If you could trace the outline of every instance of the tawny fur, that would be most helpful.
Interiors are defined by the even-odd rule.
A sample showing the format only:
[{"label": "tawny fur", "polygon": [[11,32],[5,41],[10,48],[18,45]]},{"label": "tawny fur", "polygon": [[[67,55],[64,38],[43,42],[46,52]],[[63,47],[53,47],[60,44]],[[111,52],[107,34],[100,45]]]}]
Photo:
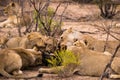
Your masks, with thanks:
[{"label": "tawny fur", "polygon": [[[114,53],[114,51],[116,47],[119,43],[119,41],[115,41],[115,40],[112,41],[108,40],[107,43],[107,45],[105,40],[99,40],[89,35],[85,34],[81,34],[80,32],[76,31],[71,28],[68,29],[64,32],[63,33],[61,36],[61,47],[67,46],[68,47],[72,45],[73,45],[74,42],[78,40],[78,41],[82,41],[86,46],[87,48],[93,50],[102,52],[106,51],[112,53],[110,54]],[[116,56],[120,56],[120,53],[119,55],[120,51],[120,50],[119,50]],[[106,49],[104,51],[105,46],[106,45]]]},{"label": "tawny fur", "polygon": [[16,3],[12,2],[8,4],[4,9],[4,14],[8,16],[8,18],[4,21],[0,23],[0,27],[14,27],[19,25],[22,26],[28,26],[29,25],[31,21],[30,16],[27,15],[29,14],[24,13],[22,16],[21,6],[20,6]]},{"label": "tawny fur", "polygon": [[32,32],[26,35],[27,36],[19,37],[15,37],[11,38],[5,43],[0,42],[2,43],[0,44],[5,44],[6,48],[15,48],[19,47],[27,49],[33,49],[34,48],[37,52],[39,50],[43,52],[47,51],[48,52],[55,52],[53,51],[57,49],[58,41],[57,39],[49,36],[44,36],[38,32]]},{"label": "tawny fur", "polygon": [[[20,77],[22,76],[20,76],[19,75],[23,74],[22,73],[21,68],[30,66],[34,65],[36,60],[39,59],[41,60],[41,64],[42,62],[42,54],[38,52],[31,50],[29,50],[21,48],[18,48],[14,49],[2,49],[0,52],[0,63],[1,61],[0,66],[0,74],[4,76],[4,77],[17,78],[27,78],[27,75],[26,77],[24,76]],[[14,75],[17,75],[19,76],[17,76],[13,76]],[[10,74],[10,73],[14,74],[12,75]]]},{"label": "tawny fur", "polygon": [[[103,52],[105,47],[106,44],[106,47],[105,51],[107,51],[111,53],[114,53],[115,48],[116,48],[119,43],[119,41],[113,40],[112,41],[108,40],[107,43],[107,45],[105,40],[99,40],[95,38],[91,37],[93,36],[88,35],[84,35],[82,39],[83,42],[84,40],[84,42],[88,48],[89,49],[91,49],[97,51]],[[119,52],[120,54],[120,50],[119,50],[116,56],[120,57],[118,56],[120,56]]]},{"label": "tawny fur", "polygon": [[[59,75],[63,77],[66,77],[71,76],[75,73],[80,75],[89,76],[100,76],[104,70],[106,65],[110,60],[111,56],[109,55],[105,55],[104,53],[96,51],[90,50],[89,49],[85,47],[71,46],[67,49],[71,51],[76,55],[80,62],[79,66],[78,64],[71,63],[67,65],[69,66],[59,66],[57,70],[57,67],[49,68],[40,68],[39,71],[41,73],[57,73],[58,71],[59,70],[60,70]],[[108,76],[111,78],[120,78],[120,59],[119,57],[115,57],[112,63],[111,68],[112,68],[110,72],[111,74]],[[116,73],[118,74],[115,74]]]},{"label": "tawny fur", "polygon": [[60,36],[61,46],[64,45],[70,46],[73,45],[74,42],[78,40],[79,40],[83,39],[81,38],[82,34],[78,31],[72,29],[72,27],[70,28],[63,32],[64,33]]},{"label": "tawny fur", "polygon": [[[87,49],[85,48],[89,49],[88,46],[83,42],[85,41],[79,40],[81,41],[77,41],[73,43],[73,46],[80,47],[82,47],[83,49]],[[100,54],[104,53],[103,54],[112,56],[112,54],[110,52],[106,51],[104,52],[100,52]],[[69,47],[68,48],[69,50]],[[90,50],[91,50],[91,49],[90,48]]]},{"label": "tawny fur", "polygon": [[57,50],[58,45],[57,47],[58,44],[58,40],[56,38],[48,36],[47,35],[44,39],[45,44],[46,46],[45,47],[45,51],[51,52],[52,53]]},{"label": "tawny fur", "polygon": [[6,43],[8,40],[8,38],[4,36],[0,36],[0,48],[5,48]]},{"label": "tawny fur", "polygon": [[41,47],[45,47],[44,36],[42,35],[38,32],[33,32],[29,33],[27,36],[21,37],[14,37],[9,39],[6,43],[6,47],[9,48],[14,48],[19,47],[27,49],[31,49],[36,45]]}]

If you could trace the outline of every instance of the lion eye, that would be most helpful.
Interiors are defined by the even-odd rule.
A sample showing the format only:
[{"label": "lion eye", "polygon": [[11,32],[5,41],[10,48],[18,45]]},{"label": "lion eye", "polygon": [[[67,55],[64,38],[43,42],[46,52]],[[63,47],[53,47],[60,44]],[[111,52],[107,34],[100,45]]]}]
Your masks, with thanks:
[{"label": "lion eye", "polygon": [[60,39],[63,40],[63,36],[61,36]]},{"label": "lion eye", "polygon": [[47,45],[47,43],[43,43],[45,44],[46,47]]},{"label": "lion eye", "polygon": [[39,38],[39,40],[43,38],[39,37],[38,40]]},{"label": "lion eye", "polygon": [[15,3],[12,3],[11,6],[14,7],[15,7]]},{"label": "lion eye", "polygon": [[85,45],[89,45],[88,44],[87,40],[84,40]]},{"label": "lion eye", "polygon": [[78,44],[74,43],[75,46]]},{"label": "lion eye", "polygon": [[79,40],[75,38],[73,41],[75,42]]}]

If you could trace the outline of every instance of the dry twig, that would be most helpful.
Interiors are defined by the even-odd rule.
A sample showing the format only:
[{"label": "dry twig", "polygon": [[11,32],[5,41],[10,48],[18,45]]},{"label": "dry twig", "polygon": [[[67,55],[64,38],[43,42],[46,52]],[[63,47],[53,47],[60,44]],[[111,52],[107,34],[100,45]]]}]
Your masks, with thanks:
[{"label": "dry twig", "polygon": [[106,75],[107,73],[108,75],[107,70],[107,69],[111,67],[112,62],[114,59],[116,55],[116,54],[118,51],[120,47],[120,43],[116,48],[115,51],[111,57],[110,61],[109,61],[104,70],[102,74],[103,75],[101,75],[99,80],[103,80],[103,79]]}]

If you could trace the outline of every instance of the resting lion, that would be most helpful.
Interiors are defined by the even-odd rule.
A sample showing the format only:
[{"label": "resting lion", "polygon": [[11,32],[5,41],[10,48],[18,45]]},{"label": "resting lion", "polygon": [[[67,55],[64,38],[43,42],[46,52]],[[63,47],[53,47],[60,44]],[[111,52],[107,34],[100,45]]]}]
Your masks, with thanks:
[{"label": "resting lion", "polygon": [[70,46],[73,45],[74,42],[78,40],[81,40],[82,39],[82,35],[79,31],[73,30],[72,26],[71,28],[68,29],[64,31],[62,35],[60,36],[61,46],[64,45]]},{"label": "resting lion", "polygon": [[22,12],[21,7],[16,3],[12,2],[8,4],[4,9],[4,14],[8,16],[8,18],[4,21],[0,23],[0,27],[14,27],[19,25],[22,26],[28,26],[30,24],[31,20],[29,16],[27,16],[29,15],[24,13],[22,16]]},{"label": "resting lion", "polygon": [[[86,46],[87,48],[93,50],[103,52],[104,50],[105,44],[106,46],[106,47],[105,51],[107,51],[111,53],[113,53],[116,47],[119,43],[119,41],[113,40],[109,40],[107,41],[107,45],[106,45],[106,41],[104,40],[99,40],[89,35],[82,34],[78,31],[76,31],[71,28],[67,29],[66,32],[65,30],[61,36],[60,41],[61,39],[61,47],[65,47],[65,45],[68,47],[72,45],[73,45],[74,42],[78,40],[78,41],[82,41]],[[120,56],[120,50],[119,50],[116,56]]]},{"label": "resting lion", "polygon": [[[1,45],[4,44],[5,44],[5,48],[14,48],[19,47],[27,49],[33,49],[33,48],[38,51],[44,52],[48,52],[51,53],[55,51],[56,49],[57,51],[57,46],[59,42],[58,41],[56,38],[48,36],[45,36],[41,34],[38,32],[32,32],[23,37],[14,37],[7,40],[7,42],[3,41],[2,40]],[[1,39],[3,40],[2,37]]]},{"label": "resting lion", "polygon": [[[91,49],[97,51],[103,52],[104,50],[105,44],[106,46],[106,47],[105,51],[107,51],[111,53],[114,53],[114,51],[116,47],[120,42],[115,40],[109,40],[107,41],[107,45],[106,45],[106,41],[104,40],[99,40],[89,35],[84,35],[82,38],[82,40],[88,48],[89,49]],[[119,50],[116,56],[120,56],[120,50]]]},{"label": "resting lion", "polygon": [[0,42],[3,44],[5,44],[5,47],[8,48],[14,48],[19,47],[27,49],[31,49],[34,48],[35,44],[36,45],[40,47],[45,47],[45,43],[43,39],[44,39],[44,36],[42,35],[38,32],[33,32],[29,33],[27,36],[19,37],[15,37],[8,39],[8,41],[4,43]]},{"label": "resting lion", "polygon": [[[90,50],[85,47],[72,46],[71,45],[68,49],[73,52],[78,59],[79,59],[80,63],[81,64],[77,64],[71,63],[66,66],[61,66],[49,68],[41,68],[39,69],[39,73],[59,73],[59,76],[65,77],[72,76],[74,73],[79,75],[88,76],[99,76],[97,77],[101,76],[101,75],[105,68],[106,64],[110,61],[111,55],[108,55],[104,54],[101,52]],[[109,78],[120,78],[120,59],[119,57],[115,57],[112,63],[110,71],[110,74],[108,74]],[[78,56],[79,55],[81,56]]]},{"label": "resting lion", "polygon": [[[84,42],[85,41],[80,41],[82,40],[78,41],[77,41],[72,44],[77,47],[82,47],[83,49],[87,49],[85,48],[92,50],[89,48],[88,47]],[[104,54],[107,55],[112,55],[110,52],[106,51],[102,52],[99,52]],[[69,51],[69,46],[68,49]]]},{"label": "resting lion", "polygon": [[[38,63],[42,64],[42,58],[42,54],[39,52],[33,51],[35,50],[31,50],[20,48],[16,48],[14,49],[2,49],[0,52],[0,74],[4,76],[4,77],[17,78],[27,78],[27,75],[26,77],[24,76],[25,77],[21,76],[23,77],[19,76],[22,74],[21,68],[27,67],[30,66],[35,65],[36,60],[40,59],[38,60],[41,61],[41,62]],[[11,75],[12,74],[14,75]]]}]

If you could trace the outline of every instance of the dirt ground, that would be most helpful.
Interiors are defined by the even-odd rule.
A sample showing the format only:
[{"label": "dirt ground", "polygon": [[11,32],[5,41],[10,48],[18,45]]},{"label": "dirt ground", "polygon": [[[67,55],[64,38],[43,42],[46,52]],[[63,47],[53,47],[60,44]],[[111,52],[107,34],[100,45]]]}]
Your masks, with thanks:
[{"label": "dirt ground", "polygon": [[[90,77],[90,76],[79,76],[79,75],[74,75],[70,77],[62,78],[57,76],[56,74],[43,74],[43,76],[42,77],[35,77],[35,78],[31,78],[31,79],[12,79],[12,78],[9,78],[9,79],[6,78],[0,77],[0,80],[98,80],[99,79],[99,77]],[[32,69],[32,70],[24,70],[24,76],[35,76],[36,74],[38,74],[38,71],[36,69]],[[105,77],[104,80],[110,80],[110,79],[106,79]],[[112,79],[111,79],[112,80]]]},{"label": "dirt ground", "polygon": [[[96,26],[108,27],[106,26],[115,25],[113,24],[117,25],[111,30],[118,32],[120,31],[119,17],[118,16],[116,21],[116,18],[112,20],[106,20],[100,17],[99,14],[99,10],[97,6],[92,4],[81,4],[73,3],[69,3],[66,11],[63,17],[63,22],[62,29],[67,29],[71,27],[76,30],[81,31],[88,32],[92,34],[89,34],[96,38],[101,40],[105,40],[106,38],[106,33],[97,29],[99,28]],[[98,77],[94,77],[84,76],[74,75],[68,78],[60,78],[56,76],[58,75],[48,74],[44,74],[43,77],[39,78],[27,79],[30,80],[97,80],[100,78]],[[0,35],[6,35],[6,33],[10,31],[11,33],[12,31],[14,35],[18,35],[17,30],[17,28],[6,28],[8,29],[4,28],[0,28]],[[32,69],[34,70],[28,70],[22,71],[27,75],[34,75],[38,73],[37,69]],[[57,14],[57,16],[61,15],[61,14],[64,9],[64,7],[68,4],[66,3],[62,3],[62,4],[59,8]],[[58,4],[57,2],[55,3],[51,3],[51,5],[50,6],[55,9]],[[120,36],[114,33],[111,34],[113,34],[120,39]],[[8,80],[6,79],[5,79],[1,77],[0,76],[0,80]],[[108,38],[111,40],[116,40],[112,37]],[[1,21],[3,19],[1,18],[0,18]],[[15,80],[13,79],[8,79],[11,80]],[[108,79],[103,79],[106,80],[110,80]],[[88,34],[87,32],[86,34]]]},{"label": "dirt ground", "polygon": [[[103,28],[107,27],[112,26],[111,30],[119,33],[120,29],[119,20],[120,20],[119,18],[120,16],[118,15],[117,14],[113,20],[104,19],[98,15],[100,15],[100,10],[99,12],[98,6],[97,6],[93,4],[84,4],[70,3],[68,6],[63,18],[63,24],[62,28],[65,29],[67,29],[71,27],[76,30],[79,31],[89,32],[92,33],[88,35],[91,35],[96,38],[101,40],[105,40],[107,35],[106,34],[105,32],[98,29],[99,25],[101,27],[105,27]],[[58,13],[58,15],[60,15],[66,4],[64,4],[59,8]],[[120,36],[116,34],[112,33],[110,34],[112,34],[119,38],[120,40]],[[55,5],[57,6],[57,4],[54,4],[54,3],[50,5],[55,8]],[[109,40],[116,40],[112,37],[110,37]]]}]

